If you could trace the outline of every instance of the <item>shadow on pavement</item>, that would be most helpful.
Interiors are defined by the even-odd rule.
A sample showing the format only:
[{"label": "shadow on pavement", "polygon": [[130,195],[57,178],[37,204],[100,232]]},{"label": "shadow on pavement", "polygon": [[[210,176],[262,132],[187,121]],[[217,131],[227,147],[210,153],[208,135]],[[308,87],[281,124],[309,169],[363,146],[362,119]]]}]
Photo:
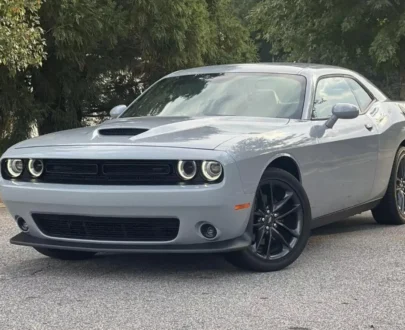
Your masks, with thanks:
[{"label": "shadow on pavement", "polygon": [[357,215],[337,222],[321,227],[312,230],[311,236],[330,235],[342,234],[352,232],[371,230],[380,230],[387,226],[381,225],[376,223],[372,217],[371,213],[365,213],[367,214]]},{"label": "shadow on pavement", "polygon": [[39,254],[35,254],[35,257],[23,260],[15,260],[15,262],[3,268],[3,272],[8,273],[11,278],[16,277],[39,276],[66,277],[70,279],[90,279],[103,277],[105,276],[109,278],[113,276],[120,279],[138,277],[146,277],[158,280],[165,279],[171,281],[186,281],[190,280],[204,281],[212,279],[228,279],[234,275],[239,276],[244,273],[249,275],[249,273],[238,269],[227,263],[223,256],[219,255],[196,255],[174,254],[167,255],[127,254],[100,254],[91,259],[84,261],[63,261],[51,259],[44,257]]}]

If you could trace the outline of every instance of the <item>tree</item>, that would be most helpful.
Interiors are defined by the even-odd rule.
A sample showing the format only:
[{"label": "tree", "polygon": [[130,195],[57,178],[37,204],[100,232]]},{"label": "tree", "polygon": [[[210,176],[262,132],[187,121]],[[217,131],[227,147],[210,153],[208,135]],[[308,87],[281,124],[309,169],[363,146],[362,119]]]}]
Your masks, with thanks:
[{"label": "tree", "polygon": [[235,14],[242,22],[245,27],[250,31],[250,36],[254,43],[255,42],[258,53],[258,58],[260,62],[273,62],[278,60],[278,56],[271,54],[271,42],[259,37],[257,31],[251,29],[250,18],[250,13],[255,6],[263,0],[232,0],[231,3]]},{"label": "tree", "polygon": [[275,55],[286,51],[288,60],[319,62],[346,66],[370,75],[375,78],[382,75],[390,77],[395,70],[400,88],[400,97],[405,100],[405,2],[401,0],[371,0],[365,1],[339,0],[264,0],[254,8],[250,17],[253,30],[260,30],[260,37],[272,42],[272,51]]},{"label": "tree", "polygon": [[13,74],[20,70],[24,69],[31,65],[37,66],[41,64],[44,55],[42,34],[42,30],[39,25],[38,11],[41,4],[41,0],[0,0],[0,67],[5,67]]},{"label": "tree", "polygon": [[30,125],[39,114],[38,109],[33,105],[34,101],[31,92],[30,76],[23,71],[29,67],[38,66],[42,63],[44,56],[44,41],[42,37],[43,32],[39,24],[39,20],[38,11],[41,4],[41,0],[0,0],[0,150],[4,150],[8,146],[17,142],[25,138],[30,134],[32,126]]},{"label": "tree", "polygon": [[250,33],[247,27],[242,24],[243,19],[240,18],[235,11],[234,0],[207,0],[209,15],[211,36],[210,43],[210,51],[206,57],[205,62],[211,64],[233,63],[248,62],[257,60],[257,50],[252,39],[250,37]]},{"label": "tree", "polygon": [[118,45],[118,41],[125,33],[125,15],[113,0],[89,0],[83,1],[61,0],[49,0],[42,5],[40,12],[41,26],[45,32],[47,57],[41,68],[32,69],[32,92],[34,99],[33,105],[43,110],[36,122],[40,135],[60,130],[78,127],[82,125],[84,113],[92,103],[98,103],[103,99],[102,88],[110,70],[115,70],[121,63],[121,57],[125,54],[119,54],[117,50],[122,48]]}]

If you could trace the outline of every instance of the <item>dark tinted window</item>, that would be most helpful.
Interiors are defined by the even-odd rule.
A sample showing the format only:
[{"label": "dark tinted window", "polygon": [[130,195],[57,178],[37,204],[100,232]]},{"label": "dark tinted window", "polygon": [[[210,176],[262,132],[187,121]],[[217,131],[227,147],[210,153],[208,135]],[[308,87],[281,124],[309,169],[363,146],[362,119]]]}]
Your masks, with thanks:
[{"label": "dark tinted window", "polygon": [[313,111],[312,118],[317,119],[325,119],[329,118],[332,114],[332,107],[338,103],[347,103],[359,106],[355,97],[352,91],[345,78],[337,77],[331,78],[326,78],[319,81],[316,89],[316,93]]},{"label": "dark tinted window", "polygon": [[185,116],[189,117],[210,116],[247,116],[300,119],[302,114],[305,94],[306,80],[303,76],[293,75],[249,73],[223,73],[217,74],[191,75],[167,78],[160,81],[129,106],[129,107],[121,117],[153,116]]},{"label": "dark tinted window", "polygon": [[363,112],[366,110],[372,101],[372,99],[369,95],[363,88],[361,85],[354,80],[349,78],[345,78],[351,88],[360,106],[360,110]]}]

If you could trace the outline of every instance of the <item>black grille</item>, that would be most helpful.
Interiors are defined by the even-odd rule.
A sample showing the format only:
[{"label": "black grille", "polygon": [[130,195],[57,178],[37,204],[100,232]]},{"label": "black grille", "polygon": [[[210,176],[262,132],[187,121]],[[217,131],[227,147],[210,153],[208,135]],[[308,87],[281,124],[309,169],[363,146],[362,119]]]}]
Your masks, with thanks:
[{"label": "black grille", "polygon": [[114,128],[110,129],[101,129],[97,132],[101,135],[110,136],[133,136],[138,135],[147,131],[149,130],[147,129],[143,129],[125,128]]},{"label": "black grille", "polygon": [[98,171],[98,166],[96,163],[92,164],[88,164],[77,162],[78,163],[72,162],[58,162],[48,161],[45,167],[45,172],[50,175],[54,174],[59,175],[69,174],[88,175],[97,175]]},{"label": "black grille", "polygon": [[52,183],[75,184],[121,185],[165,185],[176,184],[181,181],[176,170],[177,162],[169,160],[165,161],[147,160],[66,160],[58,160],[48,159],[44,160],[45,166],[45,172],[37,181]]},{"label": "black grille", "polygon": [[175,218],[128,218],[106,217],[79,216],[75,215],[42,214],[35,213],[32,216],[39,229],[46,235],[51,237],[62,238],[114,241],[170,241],[177,237],[179,229],[179,220]]}]

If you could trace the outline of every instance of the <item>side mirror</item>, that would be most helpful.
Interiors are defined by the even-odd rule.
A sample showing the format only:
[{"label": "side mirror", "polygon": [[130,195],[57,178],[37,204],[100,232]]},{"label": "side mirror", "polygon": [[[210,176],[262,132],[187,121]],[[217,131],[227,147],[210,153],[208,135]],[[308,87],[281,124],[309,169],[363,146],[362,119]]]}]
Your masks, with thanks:
[{"label": "side mirror", "polygon": [[125,105],[116,105],[110,112],[110,117],[113,119],[119,117],[127,108],[127,106]]},{"label": "side mirror", "polygon": [[354,105],[345,103],[338,103],[333,107],[332,111],[332,115],[325,124],[326,128],[331,128],[334,126],[338,119],[353,119],[359,116],[360,111],[358,107]]}]

